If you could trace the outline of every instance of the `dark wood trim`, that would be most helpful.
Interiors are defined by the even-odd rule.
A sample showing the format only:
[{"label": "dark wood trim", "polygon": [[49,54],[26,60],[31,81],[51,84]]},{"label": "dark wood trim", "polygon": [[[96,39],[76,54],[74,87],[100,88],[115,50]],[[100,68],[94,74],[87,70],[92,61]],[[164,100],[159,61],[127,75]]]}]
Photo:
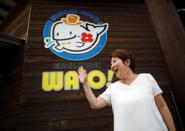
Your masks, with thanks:
[{"label": "dark wood trim", "polygon": [[15,38],[11,36],[1,33],[0,34],[0,44],[1,42],[0,47],[4,46],[2,47],[16,47],[14,46],[19,47],[23,44],[22,43],[23,40]]},{"label": "dark wood trim", "polygon": [[177,14],[174,6],[172,0],[145,0],[147,6],[154,26],[159,40],[160,41],[160,45],[162,49],[171,77],[171,79],[174,85],[174,87],[172,88],[176,102],[180,112],[180,115],[183,121],[184,126],[185,124],[185,105],[183,101],[184,101],[185,97],[185,79],[184,81],[185,75],[185,56],[185,43],[184,45],[185,39],[185,32],[182,24]]}]

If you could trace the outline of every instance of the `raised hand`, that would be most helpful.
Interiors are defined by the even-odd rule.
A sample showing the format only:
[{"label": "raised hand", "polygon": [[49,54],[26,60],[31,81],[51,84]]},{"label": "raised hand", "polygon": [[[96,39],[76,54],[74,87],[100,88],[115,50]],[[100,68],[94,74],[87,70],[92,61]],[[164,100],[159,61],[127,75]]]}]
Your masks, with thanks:
[{"label": "raised hand", "polygon": [[86,82],[87,78],[87,73],[85,69],[81,66],[80,66],[78,70],[78,76],[81,83],[82,83]]}]

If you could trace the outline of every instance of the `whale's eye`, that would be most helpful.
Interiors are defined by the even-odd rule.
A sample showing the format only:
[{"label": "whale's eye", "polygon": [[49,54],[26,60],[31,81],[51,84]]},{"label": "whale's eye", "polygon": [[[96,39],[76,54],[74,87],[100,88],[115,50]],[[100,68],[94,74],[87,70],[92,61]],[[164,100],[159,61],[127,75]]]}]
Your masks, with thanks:
[{"label": "whale's eye", "polygon": [[72,31],[70,31],[70,35],[72,35]]},{"label": "whale's eye", "polygon": [[59,36],[59,33],[57,31],[57,36]]}]

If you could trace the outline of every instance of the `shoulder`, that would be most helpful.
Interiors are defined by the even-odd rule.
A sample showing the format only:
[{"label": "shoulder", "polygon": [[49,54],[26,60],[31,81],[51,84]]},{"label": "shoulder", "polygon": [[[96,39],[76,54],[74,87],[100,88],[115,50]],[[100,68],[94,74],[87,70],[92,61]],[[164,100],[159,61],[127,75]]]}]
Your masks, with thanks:
[{"label": "shoulder", "polygon": [[152,74],[148,73],[140,73],[139,75],[144,78],[150,79],[153,78]]},{"label": "shoulder", "polygon": [[151,73],[142,73],[143,80],[145,80],[152,84],[156,84],[156,80]]},{"label": "shoulder", "polygon": [[108,88],[111,88],[109,89],[114,88],[120,85],[120,81],[116,81],[116,82],[111,83]]},{"label": "shoulder", "polygon": [[141,73],[140,75],[139,73],[140,79],[142,82],[143,80],[146,81],[151,82],[155,81],[155,80],[151,73]]}]

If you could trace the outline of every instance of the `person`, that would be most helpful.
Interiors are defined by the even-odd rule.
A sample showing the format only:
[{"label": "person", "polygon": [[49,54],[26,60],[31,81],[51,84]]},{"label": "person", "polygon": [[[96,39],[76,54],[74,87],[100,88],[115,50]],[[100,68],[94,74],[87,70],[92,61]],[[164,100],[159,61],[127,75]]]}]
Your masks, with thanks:
[{"label": "person", "polygon": [[135,63],[134,59],[130,53],[126,50],[122,49],[118,49],[112,52],[111,65],[111,69],[115,75],[119,80],[113,83],[101,94],[97,97],[94,95],[88,83],[86,70],[82,66],[77,70],[80,82],[82,83],[84,88],[85,94],[90,105],[94,109],[99,109],[104,107],[108,105],[112,105],[113,114],[114,118],[114,131],[176,131],[173,119],[169,109],[162,95],[162,91],[152,75],[148,73],[142,73],[138,74],[134,73]]}]

